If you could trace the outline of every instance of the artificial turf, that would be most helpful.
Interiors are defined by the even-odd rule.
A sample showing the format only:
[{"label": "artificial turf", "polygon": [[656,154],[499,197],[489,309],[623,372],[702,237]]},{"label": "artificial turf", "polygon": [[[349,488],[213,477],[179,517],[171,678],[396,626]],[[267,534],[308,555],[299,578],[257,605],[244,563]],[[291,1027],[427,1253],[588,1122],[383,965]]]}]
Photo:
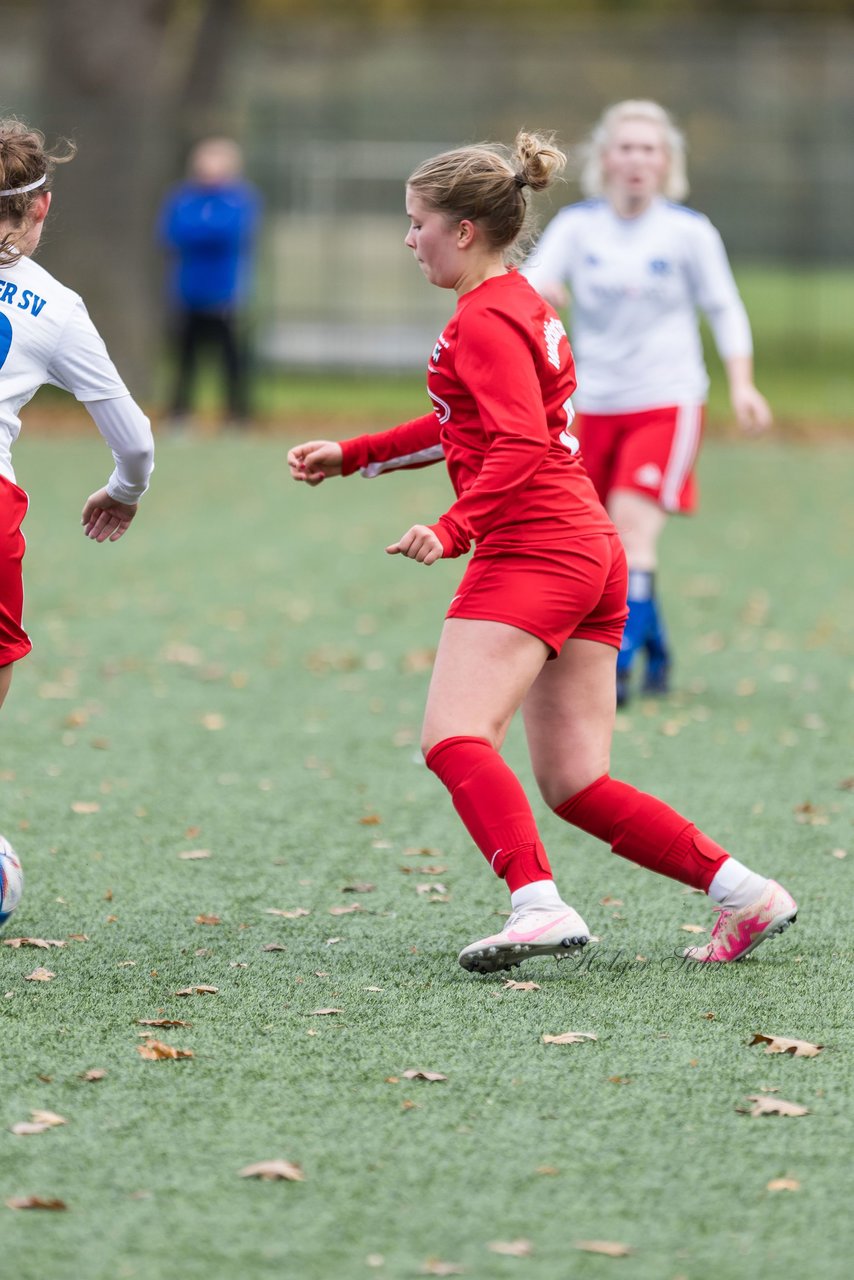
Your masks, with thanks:
[{"label": "artificial turf", "polygon": [[[678,659],[676,692],[661,702],[633,702],[615,734],[613,774],[661,794],[757,869],[782,879],[802,905],[798,925],[739,966],[686,969],[676,954],[713,921],[706,900],[623,862],[534,803],[561,887],[601,939],[581,962],[529,961],[511,975],[540,989],[508,989],[505,975],[474,979],[456,965],[458,947],[499,926],[506,901],[416,750],[431,649],[461,566],[418,567],[381,550],[411,523],[440,513],[448,491],[440,469],[308,489],[286,480],[285,441],[256,438],[161,439],[151,492],[126,540],[96,547],[78,532],[79,507],[107,472],[98,439],[40,438],[22,440],[16,466],[33,502],[27,521],[27,619],[36,650],[18,669],[2,717],[1,828],[19,850],[26,872],[25,899],[1,936],[64,940],[63,948],[1,948],[2,1200],[30,1194],[63,1199],[65,1212],[3,1210],[2,1274],[21,1280],[232,1280],[461,1274],[481,1280],[515,1276],[645,1280],[848,1275],[851,1123],[852,607],[850,560],[854,450],[838,443],[818,449],[708,444],[702,462],[703,510],[666,532],[661,580]],[[825,1046],[813,1059],[765,1054],[754,1033],[795,1037]],[[241,1179],[243,1167],[268,1158],[298,1163],[303,1182]],[[136,1052],[143,1031],[195,1055],[184,1061],[146,1061]],[[750,1095],[800,1102],[808,1115],[750,1117]],[[36,1136],[9,1132],[41,1108],[68,1121]],[[506,755],[530,785],[522,735],[514,725]],[[629,1246],[621,1259],[579,1250],[590,1239]],[[575,1045],[544,1045],[542,1036],[574,1030],[598,1037]],[[145,1029],[136,1020],[163,1016],[192,1026]],[[406,1080],[407,1069],[443,1073],[446,1081]],[[174,995],[193,985],[216,985],[217,994]],[[25,980],[40,965],[56,974],[47,982]],[[767,1190],[780,1177],[797,1189]]]}]

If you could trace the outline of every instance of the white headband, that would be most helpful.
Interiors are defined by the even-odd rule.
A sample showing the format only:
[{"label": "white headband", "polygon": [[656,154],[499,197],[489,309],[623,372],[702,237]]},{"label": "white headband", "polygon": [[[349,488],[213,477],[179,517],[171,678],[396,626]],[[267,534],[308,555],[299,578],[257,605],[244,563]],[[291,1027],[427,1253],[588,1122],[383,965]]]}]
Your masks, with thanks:
[{"label": "white headband", "polygon": [[36,189],[44,184],[48,174],[44,174],[41,178],[27,185],[21,187],[3,190],[0,190],[0,197],[4,197],[26,193]]}]

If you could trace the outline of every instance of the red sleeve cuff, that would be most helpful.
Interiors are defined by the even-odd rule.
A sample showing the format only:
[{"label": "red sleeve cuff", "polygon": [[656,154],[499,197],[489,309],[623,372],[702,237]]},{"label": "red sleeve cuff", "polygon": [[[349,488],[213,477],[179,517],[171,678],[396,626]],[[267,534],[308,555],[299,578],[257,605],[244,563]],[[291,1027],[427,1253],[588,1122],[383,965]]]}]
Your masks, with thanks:
[{"label": "red sleeve cuff", "polygon": [[368,460],[365,442],[369,437],[362,436],[339,442],[342,450],[342,476],[347,476],[356,472],[361,466],[366,465]]},{"label": "red sleeve cuff", "polygon": [[438,522],[428,527],[435,533],[442,545],[443,551],[443,558],[454,558],[466,553],[469,549],[471,539],[453,522],[449,520],[446,516],[442,516]]}]

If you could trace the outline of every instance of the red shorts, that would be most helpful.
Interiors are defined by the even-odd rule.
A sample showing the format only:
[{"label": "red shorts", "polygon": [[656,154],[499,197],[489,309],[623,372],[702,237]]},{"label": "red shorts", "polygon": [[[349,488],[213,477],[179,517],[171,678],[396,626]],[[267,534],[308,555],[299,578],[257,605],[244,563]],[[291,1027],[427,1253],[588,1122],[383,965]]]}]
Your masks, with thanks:
[{"label": "red shorts", "polygon": [[627,615],[627,561],[616,531],[576,537],[569,547],[539,548],[520,554],[474,554],[445,616],[502,622],[537,636],[550,648],[549,658],[557,657],[564,642],[571,637],[598,641],[619,649]]},{"label": "red shorts", "polygon": [[22,561],[25,548],[25,540],[20,527],[28,508],[28,498],[24,490],[0,475],[0,667],[24,657],[31,649],[31,642],[22,627],[23,603]]},{"label": "red shorts", "polygon": [[666,512],[691,513],[696,507],[696,486],[693,468],[701,440],[704,416],[704,405],[687,404],[675,406],[665,406],[632,413],[597,414],[578,413],[571,429],[579,437],[584,464],[602,502],[616,489],[633,490],[657,502]]}]

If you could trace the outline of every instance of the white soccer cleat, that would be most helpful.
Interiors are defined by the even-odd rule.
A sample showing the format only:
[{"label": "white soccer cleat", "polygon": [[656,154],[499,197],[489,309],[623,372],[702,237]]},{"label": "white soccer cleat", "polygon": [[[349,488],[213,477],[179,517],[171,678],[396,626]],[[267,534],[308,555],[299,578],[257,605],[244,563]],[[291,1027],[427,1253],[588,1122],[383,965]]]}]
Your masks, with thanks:
[{"label": "white soccer cleat", "polygon": [[590,931],[578,913],[566,904],[548,905],[529,904],[512,912],[503,930],[496,934],[473,943],[462,950],[458,957],[460,965],[471,972],[487,973],[510,968],[526,959],[540,955],[552,955],[559,959],[580,954],[590,937]]}]

